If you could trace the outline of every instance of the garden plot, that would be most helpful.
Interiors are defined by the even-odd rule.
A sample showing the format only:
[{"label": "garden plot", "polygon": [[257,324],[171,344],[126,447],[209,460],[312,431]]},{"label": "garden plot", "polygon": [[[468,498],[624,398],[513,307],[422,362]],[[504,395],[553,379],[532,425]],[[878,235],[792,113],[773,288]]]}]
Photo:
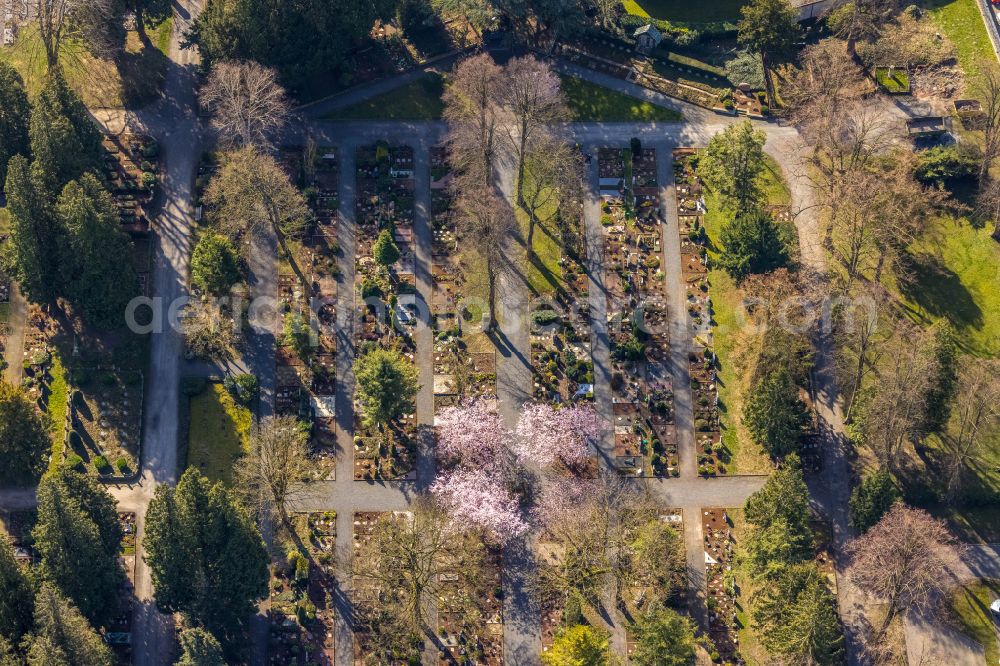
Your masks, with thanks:
[{"label": "garden plot", "polygon": [[304,164],[306,187],[304,192],[316,219],[316,235],[331,237],[335,235],[338,216],[340,172],[338,156],[336,150],[331,147],[317,147],[314,152],[307,149],[307,158]]},{"label": "garden plot", "polygon": [[[642,149],[634,155],[631,150],[602,149],[599,153],[602,193],[602,224],[604,232],[605,283],[607,290],[608,327],[612,353],[611,387],[615,419],[615,453],[619,472],[631,476],[675,476],[679,473],[674,423],[673,384],[669,367],[670,349],[669,328],[663,260],[662,235],[655,149]],[[617,191],[611,184],[620,178]]]},{"label": "garden plot", "polygon": [[335,657],[334,629],[335,615],[333,600],[335,584],[332,568],[336,538],[336,514],[332,512],[293,513],[289,518],[294,533],[286,542],[286,554],[273,558],[271,566],[269,621],[269,664],[303,663],[333,665]]},{"label": "garden plot", "polygon": [[[729,456],[722,442],[718,400],[717,366],[712,337],[712,310],[708,274],[708,239],[704,226],[705,201],[703,184],[696,172],[697,151],[690,148],[674,150],[675,193],[679,218],[679,226],[683,280],[686,286],[687,305],[695,349],[689,353],[689,372],[693,394],[696,444],[699,450],[699,474],[706,476],[725,474]],[[782,213],[789,217],[790,211],[786,208]]]},{"label": "garden plot", "polygon": [[487,592],[482,596],[471,593],[461,581],[461,576],[445,574],[441,581],[442,589],[437,601],[437,638],[445,648],[438,662],[443,666],[447,664],[467,663],[485,666],[500,666],[503,662],[502,569],[502,558],[500,549],[482,544],[484,555],[483,576],[479,583]]},{"label": "garden plot", "polygon": [[78,368],[72,372],[72,387],[69,403],[70,430],[68,435],[67,464],[74,467],[84,467],[88,472],[104,476],[128,477],[138,469],[143,403],[143,380],[141,372]]},{"label": "garden plot", "polygon": [[702,521],[704,537],[709,633],[723,663],[737,660],[739,650],[738,623],[737,615],[739,591],[733,569],[736,543],[733,534],[734,522],[723,507],[702,509]]},{"label": "garden plot", "polygon": [[149,231],[149,210],[155,195],[157,180],[159,147],[151,137],[133,134],[118,135],[104,135],[103,146],[105,151],[103,168],[105,180],[116,204],[123,230],[134,233]]},{"label": "garden plot", "polygon": [[481,397],[495,396],[497,388],[496,379],[496,351],[480,352],[470,352],[458,335],[438,334],[434,348],[434,402],[435,412],[440,408]]},{"label": "garden plot", "polygon": [[411,480],[416,478],[415,463],[417,443],[419,432],[415,414],[404,415],[398,423],[388,426],[382,431],[364,425],[360,416],[360,404],[356,408],[354,447],[354,480]]},{"label": "garden plot", "polygon": [[594,369],[592,358],[589,313],[589,305],[582,301],[571,301],[568,305],[549,299],[544,299],[532,305],[531,326],[531,360],[534,372],[534,395],[536,399],[563,404],[578,400],[593,398]]},{"label": "garden plot", "polygon": [[120,663],[131,664],[131,645],[133,609],[135,601],[134,589],[135,575],[135,542],[137,530],[135,513],[119,511],[118,515],[122,536],[119,558],[126,576],[119,588],[119,612],[111,621],[104,635],[105,640],[113,650]]}]

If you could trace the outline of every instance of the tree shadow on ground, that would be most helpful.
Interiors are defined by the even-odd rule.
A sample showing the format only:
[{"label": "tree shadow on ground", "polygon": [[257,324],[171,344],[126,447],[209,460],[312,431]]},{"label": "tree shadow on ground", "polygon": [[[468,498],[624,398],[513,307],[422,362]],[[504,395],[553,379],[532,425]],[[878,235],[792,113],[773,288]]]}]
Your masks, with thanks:
[{"label": "tree shadow on ground", "polygon": [[945,265],[939,257],[925,253],[917,254],[905,253],[901,259],[902,273],[914,276],[911,280],[900,281],[900,290],[904,297],[916,304],[920,310],[916,314],[947,318],[956,328],[981,328],[984,322],[983,312],[957,274]]}]

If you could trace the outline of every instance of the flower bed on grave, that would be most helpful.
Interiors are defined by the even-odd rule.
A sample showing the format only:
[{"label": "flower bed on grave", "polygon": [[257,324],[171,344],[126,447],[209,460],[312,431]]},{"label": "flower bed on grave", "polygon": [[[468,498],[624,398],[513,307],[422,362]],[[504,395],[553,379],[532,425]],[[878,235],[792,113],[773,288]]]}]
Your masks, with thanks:
[{"label": "flower bed on grave", "polygon": [[143,404],[143,377],[139,371],[123,371],[107,368],[75,368],[71,374],[71,390],[69,404],[69,429],[66,451],[67,461],[85,469],[88,473],[110,478],[124,478],[133,475],[138,470]]},{"label": "flower bed on grave", "polygon": [[708,508],[702,510],[702,519],[704,539],[706,570],[707,602],[709,618],[709,633],[719,657],[722,663],[742,663],[739,653],[739,642],[737,618],[739,591],[733,569],[735,553],[735,540],[733,536],[733,522],[724,508]]},{"label": "flower bed on grave", "polygon": [[566,304],[557,300],[544,299],[532,306],[531,321],[531,359],[534,375],[534,398],[562,404],[575,401],[593,399],[594,369],[592,358],[589,313],[589,306],[586,302],[576,301]]},{"label": "flower bed on grave", "polygon": [[317,147],[315,151],[307,150],[304,165],[305,196],[315,216],[317,228],[315,234],[325,236],[335,237],[339,206],[340,167],[337,152],[333,147]]},{"label": "flower bed on grave", "polygon": [[460,581],[460,577],[445,575],[441,580],[442,588],[437,601],[437,638],[445,648],[441,651],[439,662],[442,666],[463,663],[485,666],[499,666],[503,663],[502,554],[500,549],[483,544],[484,556],[482,587],[488,590],[485,596],[474,596]]},{"label": "flower bed on grave", "polygon": [[419,432],[415,414],[406,414],[398,423],[392,424],[381,431],[376,428],[365,426],[360,417],[356,418],[354,444],[354,480],[395,480],[416,478],[415,467],[416,449]]},{"label": "flower bed on grave", "polygon": [[704,229],[704,185],[697,173],[697,150],[685,148],[674,151],[675,193],[679,218],[682,277],[686,286],[688,308],[695,348],[689,354],[689,368],[695,417],[695,434],[698,451],[699,475],[710,476],[726,473],[730,455],[721,441],[721,429],[718,404],[717,361],[712,344],[712,310],[708,272],[707,236]]},{"label": "flower bed on grave", "polygon": [[[633,160],[631,150],[600,149],[599,160],[602,188],[602,225],[604,229],[605,286],[608,294],[608,322],[612,356],[611,387],[615,418],[615,454],[619,472],[631,476],[675,476],[679,473],[674,416],[672,375],[669,370],[670,347],[664,274],[662,270],[663,256],[655,149],[642,149]],[[621,196],[616,197],[611,185],[621,175]]]},{"label": "flower bed on grave", "polygon": [[105,135],[103,139],[104,155],[103,175],[109,190],[115,200],[123,230],[134,233],[149,231],[149,208],[153,201],[157,185],[159,147],[153,139],[147,136],[127,133],[120,135]]},{"label": "flower bed on grave", "polygon": [[335,657],[334,629],[335,615],[333,600],[335,582],[332,569],[336,536],[336,513],[329,511],[291,514],[290,519],[295,536],[286,542],[286,555],[272,559],[270,588],[268,663],[273,665],[296,663],[333,665]]}]

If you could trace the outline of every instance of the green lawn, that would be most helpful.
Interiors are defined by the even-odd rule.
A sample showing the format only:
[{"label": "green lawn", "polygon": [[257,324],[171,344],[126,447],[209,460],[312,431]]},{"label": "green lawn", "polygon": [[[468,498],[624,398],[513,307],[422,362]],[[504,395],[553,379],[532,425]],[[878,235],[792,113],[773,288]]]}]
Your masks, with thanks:
[{"label": "green lawn", "polygon": [[924,0],[922,5],[928,9],[943,32],[956,46],[959,63],[969,80],[974,80],[983,67],[996,67],[998,63],[996,55],[991,43],[981,14],[977,6],[977,0]]},{"label": "green lawn", "polygon": [[[527,267],[527,277],[529,288],[533,295],[552,295],[557,291],[563,280],[563,272],[559,261],[562,255],[562,247],[555,224],[559,201],[557,197],[553,196],[545,200],[542,206],[535,212],[538,219],[532,239],[534,257]],[[523,237],[527,239],[530,217],[525,209],[517,208],[516,213]],[[530,197],[534,186],[529,165],[525,178],[526,197]]]},{"label": "green lawn", "polygon": [[985,647],[985,664],[991,665],[997,664],[1000,658],[994,626],[995,622],[989,610],[990,603],[1000,596],[1000,581],[986,579],[973,584],[956,588],[951,600],[951,608],[960,629],[967,635]]},{"label": "green lawn", "polygon": [[625,0],[624,4],[627,12],[634,15],[678,22],[688,22],[697,23],[738,20],[740,16],[739,10],[743,5],[748,4],[748,0],[716,0],[697,2],[690,0]]},{"label": "green lawn", "polygon": [[444,76],[432,72],[404,86],[344,109],[328,114],[325,118],[331,120],[440,120],[443,110],[443,102],[441,98],[443,92]]},{"label": "green lawn", "polygon": [[232,468],[234,461],[244,453],[249,445],[249,437],[252,418],[249,410],[236,404],[231,396],[221,383],[209,383],[203,392],[191,398],[188,457],[188,466],[194,467],[211,480],[221,480],[228,483],[232,481]]},{"label": "green lawn", "polygon": [[53,350],[52,357],[50,392],[46,405],[46,415],[52,440],[52,453],[50,461],[50,468],[56,468],[62,463],[65,437],[66,414],[68,409],[69,389],[66,372],[59,354]]},{"label": "green lawn", "polygon": [[570,76],[562,76],[562,89],[575,121],[622,122],[679,122],[684,119],[680,112],[653,104],[619,92]]},{"label": "green lawn", "polygon": [[1000,244],[991,238],[990,228],[976,229],[965,218],[939,218],[925,237],[910,247],[917,276],[914,286],[903,289],[904,302],[914,318],[928,323],[944,317],[961,333],[960,343],[964,351],[980,356],[1000,356]]},{"label": "green lawn", "polygon": [[[734,353],[739,341],[744,318],[741,314],[742,292],[733,279],[723,269],[712,269],[709,273],[710,291],[713,309],[713,342],[720,366],[718,387],[721,419],[724,427],[723,441],[732,454],[732,462],[726,467],[730,474],[769,473],[772,468],[769,458],[761,448],[749,442],[742,442],[733,425],[742,410],[740,385],[742,380],[735,371],[733,364]],[[706,200],[705,228],[710,240],[710,259],[716,259],[721,248],[720,239],[722,229],[730,217],[723,208],[719,197],[714,193],[707,193]],[[790,203],[790,194],[776,164],[768,156],[764,187],[769,203],[776,205]]]},{"label": "green lawn", "polygon": [[[116,107],[125,104],[135,108],[153,100],[158,93],[166,70],[166,56],[172,23],[167,21],[150,34],[154,47],[149,49],[143,48],[135,32],[128,33],[126,49],[117,64],[110,60],[94,58],[79,39],[65,39],[60,50],[60,62],[68,83],[81,97],[88,107]],[[31,96],[39,90],[44,82],[47,68],[43,47],[36,27],[32,26],[21,31],[13,47],[0,47],[0,61],[8,62],[20,73]]]}]

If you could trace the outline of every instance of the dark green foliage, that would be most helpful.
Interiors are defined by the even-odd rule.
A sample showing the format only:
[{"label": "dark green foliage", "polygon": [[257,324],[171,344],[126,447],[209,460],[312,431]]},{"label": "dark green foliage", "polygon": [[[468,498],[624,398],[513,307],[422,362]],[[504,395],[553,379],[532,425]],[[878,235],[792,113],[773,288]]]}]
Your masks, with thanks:
[{"label": "dark green foliage", "polygon": [[750,390],[750,395],[744,406],[743,413],[743,421],[755,442],[766,450],[774,458],[782,458],[797,450],[803,430],[810,420],[804,403],[799,397],[799,388],[793,381],[790,374],[786,368],[782,367],[772,371],[760,382]]},{"label": "dark green foliage", "polygon": [[11,157],[18,154],[27,156],[29,150],[28,123],[30,111],[27,95],[22,78],[15,69],[5,62],[0,62],[0,188],[6,179],[7,165]]},{"label": "dark green foliage", "polygon": [[396,19],[407,38],[415,47],[425,55],[436,54],[447,48],[448,42],[448,36],[444,26],[438,14],[432,8],[429,0],[400,0],[396,9]]},{"label": "dark green foliage", "polygon": [[935,377],[928,390],[923,420],[923,432],[928,433],[940,432],[948,422],[957,386],[958,350],[956,331],[947,324],[938,324],[933,340],[934,354],[938,362]]},{"label": "dark green foliage", "polygon": [[30,485],[38,481],[46,466],[46,455],[52,447],[44,422],[33,404],[23,391],[0,380],[0,456],[4,462],[0,470],[0,482],[4,485]]},{"label": "dark green foliage", "polygon": [[961,143],[956,145],[948,146],[939,146],[918,152],[918,161],[914,175],[921,183],[943,185],[957,181],[971,178],[977,174],[983,157],[977,147],[970,144]]},{"label": "dark green foliage", "polygon": [[770,92],[770,71],[774,64],[779,62],[792,53],[794,45],[801,37],[801,30],[798,23],[798,11],[792,8],[787,0],[753,0],[741,8],[741,19],[738,25],[738,40],[740,44],[750,50],[761,54],[764,67],[767,86]]},{"label": "dark green foliage", "polygon": [[745,505],[745,517],[752,527],[746,540],[743,557],[750,574],[756,577],[769,576],[790,564],[802,562],[811,558],[813,537],[809,524],[811,516],[808,491],[804,481],[797,456],[791,455],[785,461],[784,465],[770,476],[763,488],[749,497]]},{"label": "dark green foliage", "polygon": [[63,257],[66,251],[65,231],[56,216],[51,202],[52,196],[48,193],[42,180],[24,156],[16,155],[9,162],[5,188],[11,224],[10,253],[12,277],[17,281],[27,298],[34,301],[48,301],[53,299],[61,292]]},{"label": "dark green foliage", "polygon": [[180,640],[183,653],[180,659],[174,666],[226,666],[219,643],[210,633],[200,628],[192,628],[181,631]]},{"label": "dark green foliage", "polygon": [[723,248],[718,260],[719,265],[729,273],[735,280],[740,281],[752,274],[767,273],[787,265],[789,260],[788,245],[788,233],[764,211],[754,210],[737,214],[734,219],[722,228],[720,239]]},{"label": "dark green foliage", "polygon": [[144,545],[155,588],[156,605],[164,612],[183,612],[195,626],[204,627],[220,640],[233,655],[239,651],[241,635],[256,603],[267,595],[268,558],[261,535],[253,519],[240,505],[230,489],[220,482],[213,485],[194,468],[186,470],[175,489],[163,484],[158,486],[146,516],[146,535]]},{"label": "dark green foliage", "polygon": [[400,251],[395,241],[393,233],[391,229],[382,229],[373,246],[373,256],[376,262],[382,266],[387,267],[391,266],[400,258]]},{"label": "dark green foliage", "polygon": [[849,504],[851,525],[860,532],[865,532],[877,523],[896,501],[900,499],[900,494],[894,483],[890,474],[884,470],[879,470],[867,476],[853,489]]},{"label": "dark green foliage", "polygon": [[252,405],[258,396],[259,392],[259,380],[255,375],[249,374],[240,374],[235,376],[227,376],[224,381],[224,386],[231,395],[241,404],[248,406]]},{"label": "dark green foliage", "polygon": [[115,502],[103,487],[80,473],[64,467],[43,477],[38,487],[38,520],[33,532],[36,549],[40,556],[39,570],[42,578],[52,583],[75,604],[86,618],[96,625],[104,624],[114,616],[118,608],[117,588],[124,575],[118,559],[121,536]]},{"label": "dark green foliage", "polygon": [[202,57],[209,63],[232,59],[251,59],[278,70],[285,86],[293,90],[301,88],[313,78],[335,72],[350,75],[352,63],[349,52],[352,47],[366,38],[372,27],[378,13],[389,12],[387,18],[391,17],[395,5],[376,7],[372,0],[219,0],[210,0],[193,25],[191,40],[199,46]]},{"label": "dark green foliage", "polygon": [[236,251],[231,241],[223,236],[213,233],[205,233],[200,238],[192,254],[191,261],[191,277],[193,285],[204,292],[214,295],[228,294],[231,289],[240,279],[240,274]]},{"label": "dark green foliage", "polygon": [[96,631],[88,623],[79,610],[50,583],[43,583],[34,601],[35,634],[28,643],[27,662],[29,666],[112,666],[114,660],[111,651]]},{"label": "dark green foliage", "polygon": [[29,135],[34,168],[49,193],[56,194],[69,182],[80,177],[87,170],[100,168],[101,138],[100,132],[83,103],[68,86],[60,73],[56,70],[50,73],[45,85],[34,102],[31,115]]},{"label": "dark green foliage", "polygon": [[766,139],[765,132],[754,128],[751,122],[747,120],[729,126],[711,139],[700,160],[698,168],[709,187],[720,195],[727,209],[737,214],[744,214],[757,208],[764,196],[761,180],[765,167],[763,147]]},{"label": "dark green foliage", "polygon": [[301,313],[296,311],[285,314],[283,326],[283,343],[292,348],[301,360],[308,360],[313,350],[311,342],[312,338],[312,331],[308,321]]},{"label": "dark green foliage", "polygon": [[26,633],[32,629],[33,597],[29,581],[15,560],[11,543],[5,535],[0,535],[0,636],[16,642]]},{"label": "dark green foliage", "polygon": [[631,632],[637,644],[630,658],[630,663],[640,666],[686,666],[695,664],[695,628],[692,621],[671,609],[654,605],[632,626]]},{"label": "dark green foliage", "polygon": [[396,350],[375,349],[355,360],[354,369],[357,385],[357,393],[363,409],[365,419],[368,424],[381,426],[396,421],[405,414],[413,412],[415,408],[414,398],[419,388],[417,368]]},{"label": "dark green foliage", "polygon": [[791,663],[805,663],[829,666],[843,664],[844,640],[841,625],[836,609],[836,599],[829,589],[825,577],[812,562],[785,567],[777,571],[751,599],[753,626],[765,647],[774,655],[788,657]]},{"label": "dark green foliage", "polygon": [[634,159],[640,155],[642,147],[641,140],[637,137],[632,137],[630,140],[630,151],[633,158]]},{"label": "dark green foliage", "polygon": [[93,174],[88,174],[66,185],[57,202],[57,214],[68,235],[69,260],[64,267],[66,291],[71,300],[81,308],[87,320],[100,328],[111,329],[123,325],[125,310],[130,300],[138,294],[138,284],[131,259],[132,241],[121,229],[114,200]]}]

